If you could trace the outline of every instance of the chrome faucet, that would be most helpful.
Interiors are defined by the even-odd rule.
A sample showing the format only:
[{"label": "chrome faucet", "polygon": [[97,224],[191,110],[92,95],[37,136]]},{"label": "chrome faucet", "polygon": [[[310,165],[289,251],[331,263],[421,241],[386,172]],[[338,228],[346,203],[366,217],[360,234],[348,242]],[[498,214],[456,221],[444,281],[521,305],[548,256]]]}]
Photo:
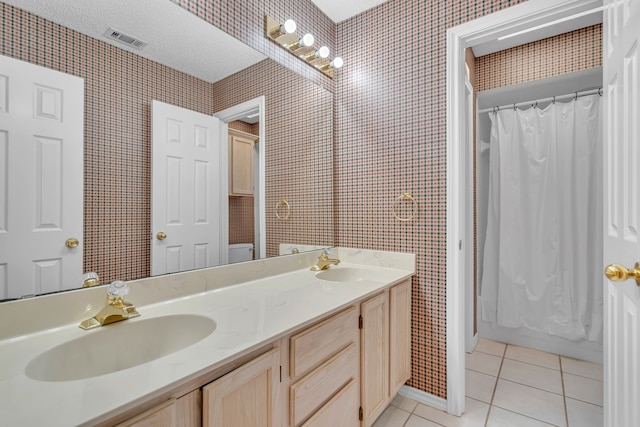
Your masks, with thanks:
[{"label": "chrome faucet", "polygon": [[327,247],[323,249],[323,254],[319,256],[317,264],[310,268],[311,271],[316,271],[327,270],[330,265],[337,265],[340,263],[340,259],[329,258],[330,251]]},{"label": "chrome faucet", "polygon": [[91,329],[108,324],[140,316],[135,307],[131,304],[124,301],[124,295],[128,294],[129,290],[126,284],[121,281],[114,281],[109,286],[107,290],[107,304],[93,317],[85,320],[78,326],[86,330]]}]

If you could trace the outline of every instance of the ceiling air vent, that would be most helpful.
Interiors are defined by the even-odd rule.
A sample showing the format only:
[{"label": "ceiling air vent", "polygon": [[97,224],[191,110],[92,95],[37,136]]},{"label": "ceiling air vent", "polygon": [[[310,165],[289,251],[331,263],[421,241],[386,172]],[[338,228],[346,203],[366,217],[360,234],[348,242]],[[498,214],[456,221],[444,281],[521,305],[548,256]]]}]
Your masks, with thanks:
[{"label": "ceiling air vent", "polygon": [[143,41],[112,28],[110,28],[103,34],[107,37],[134,48],[139,49],[144,48],[148,43]]}]

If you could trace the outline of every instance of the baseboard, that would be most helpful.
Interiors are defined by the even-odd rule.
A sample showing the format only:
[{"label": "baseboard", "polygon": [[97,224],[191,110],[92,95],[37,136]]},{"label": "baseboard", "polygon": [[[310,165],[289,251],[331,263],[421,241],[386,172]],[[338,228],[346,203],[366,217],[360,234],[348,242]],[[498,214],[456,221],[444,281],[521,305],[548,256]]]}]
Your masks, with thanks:
[{"label": "baseboard", "polygon": [[470,353],[473,352],[479,341],[479,334],[476,332],[470,340],[469,346],[470,347],[466,349],[466,353]]},{"label": "baseboard", "polygon": [[432,407],[440,410],[447,411],[447,400],[429,393],[423,391],[412,387],[406,386],[402,386],[398,393],[402,396],[407,397],[421,403]]}]

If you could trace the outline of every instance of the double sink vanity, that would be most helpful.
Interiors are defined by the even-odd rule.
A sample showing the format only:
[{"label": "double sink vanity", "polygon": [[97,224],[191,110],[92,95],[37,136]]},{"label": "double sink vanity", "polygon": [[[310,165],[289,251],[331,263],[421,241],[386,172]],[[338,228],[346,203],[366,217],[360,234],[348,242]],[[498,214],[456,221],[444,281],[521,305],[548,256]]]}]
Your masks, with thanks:
[{"label": "double sink vanity", "polygon": [[344,248],[333,248],[329,265],[321,265],[327,256],[318,251],[168,275],[128,282],[130,292],[125,301],[133,303],[140,316],[87,330],[77,327],[105,307],[105,286],[0,304],[0,410],[3,425],[37,426],[102,425],[144,426],[370,426],[410,376],[411,366],[411,278],[415,273],[415,255]]}]

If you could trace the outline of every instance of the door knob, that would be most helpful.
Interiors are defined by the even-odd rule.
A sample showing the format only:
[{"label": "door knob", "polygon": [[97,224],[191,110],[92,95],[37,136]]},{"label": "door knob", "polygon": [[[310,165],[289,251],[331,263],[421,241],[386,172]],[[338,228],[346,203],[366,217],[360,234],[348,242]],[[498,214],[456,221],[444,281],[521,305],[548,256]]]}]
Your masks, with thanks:
[{"label": "door knob", "polygon": [[72,249],[76,248],[79,244],[79,240],[75,238],[70,238],[66,240],[65,245],[67,248]]},{"label": "door knob", "polygon": [[156,236],[158,240],[162,240],[166,239],[167,236],[166,233],[162,232],[158,232]]},{"label": "door knob", "polygon": [[640,286],[640,262],[635,264],[634,269],[628,269],[622,265],[614,264],[608,265],[605,269],[605,274],[607,278],[613,281],[624,281],[630,278],[634,278],[638,286]]}]

